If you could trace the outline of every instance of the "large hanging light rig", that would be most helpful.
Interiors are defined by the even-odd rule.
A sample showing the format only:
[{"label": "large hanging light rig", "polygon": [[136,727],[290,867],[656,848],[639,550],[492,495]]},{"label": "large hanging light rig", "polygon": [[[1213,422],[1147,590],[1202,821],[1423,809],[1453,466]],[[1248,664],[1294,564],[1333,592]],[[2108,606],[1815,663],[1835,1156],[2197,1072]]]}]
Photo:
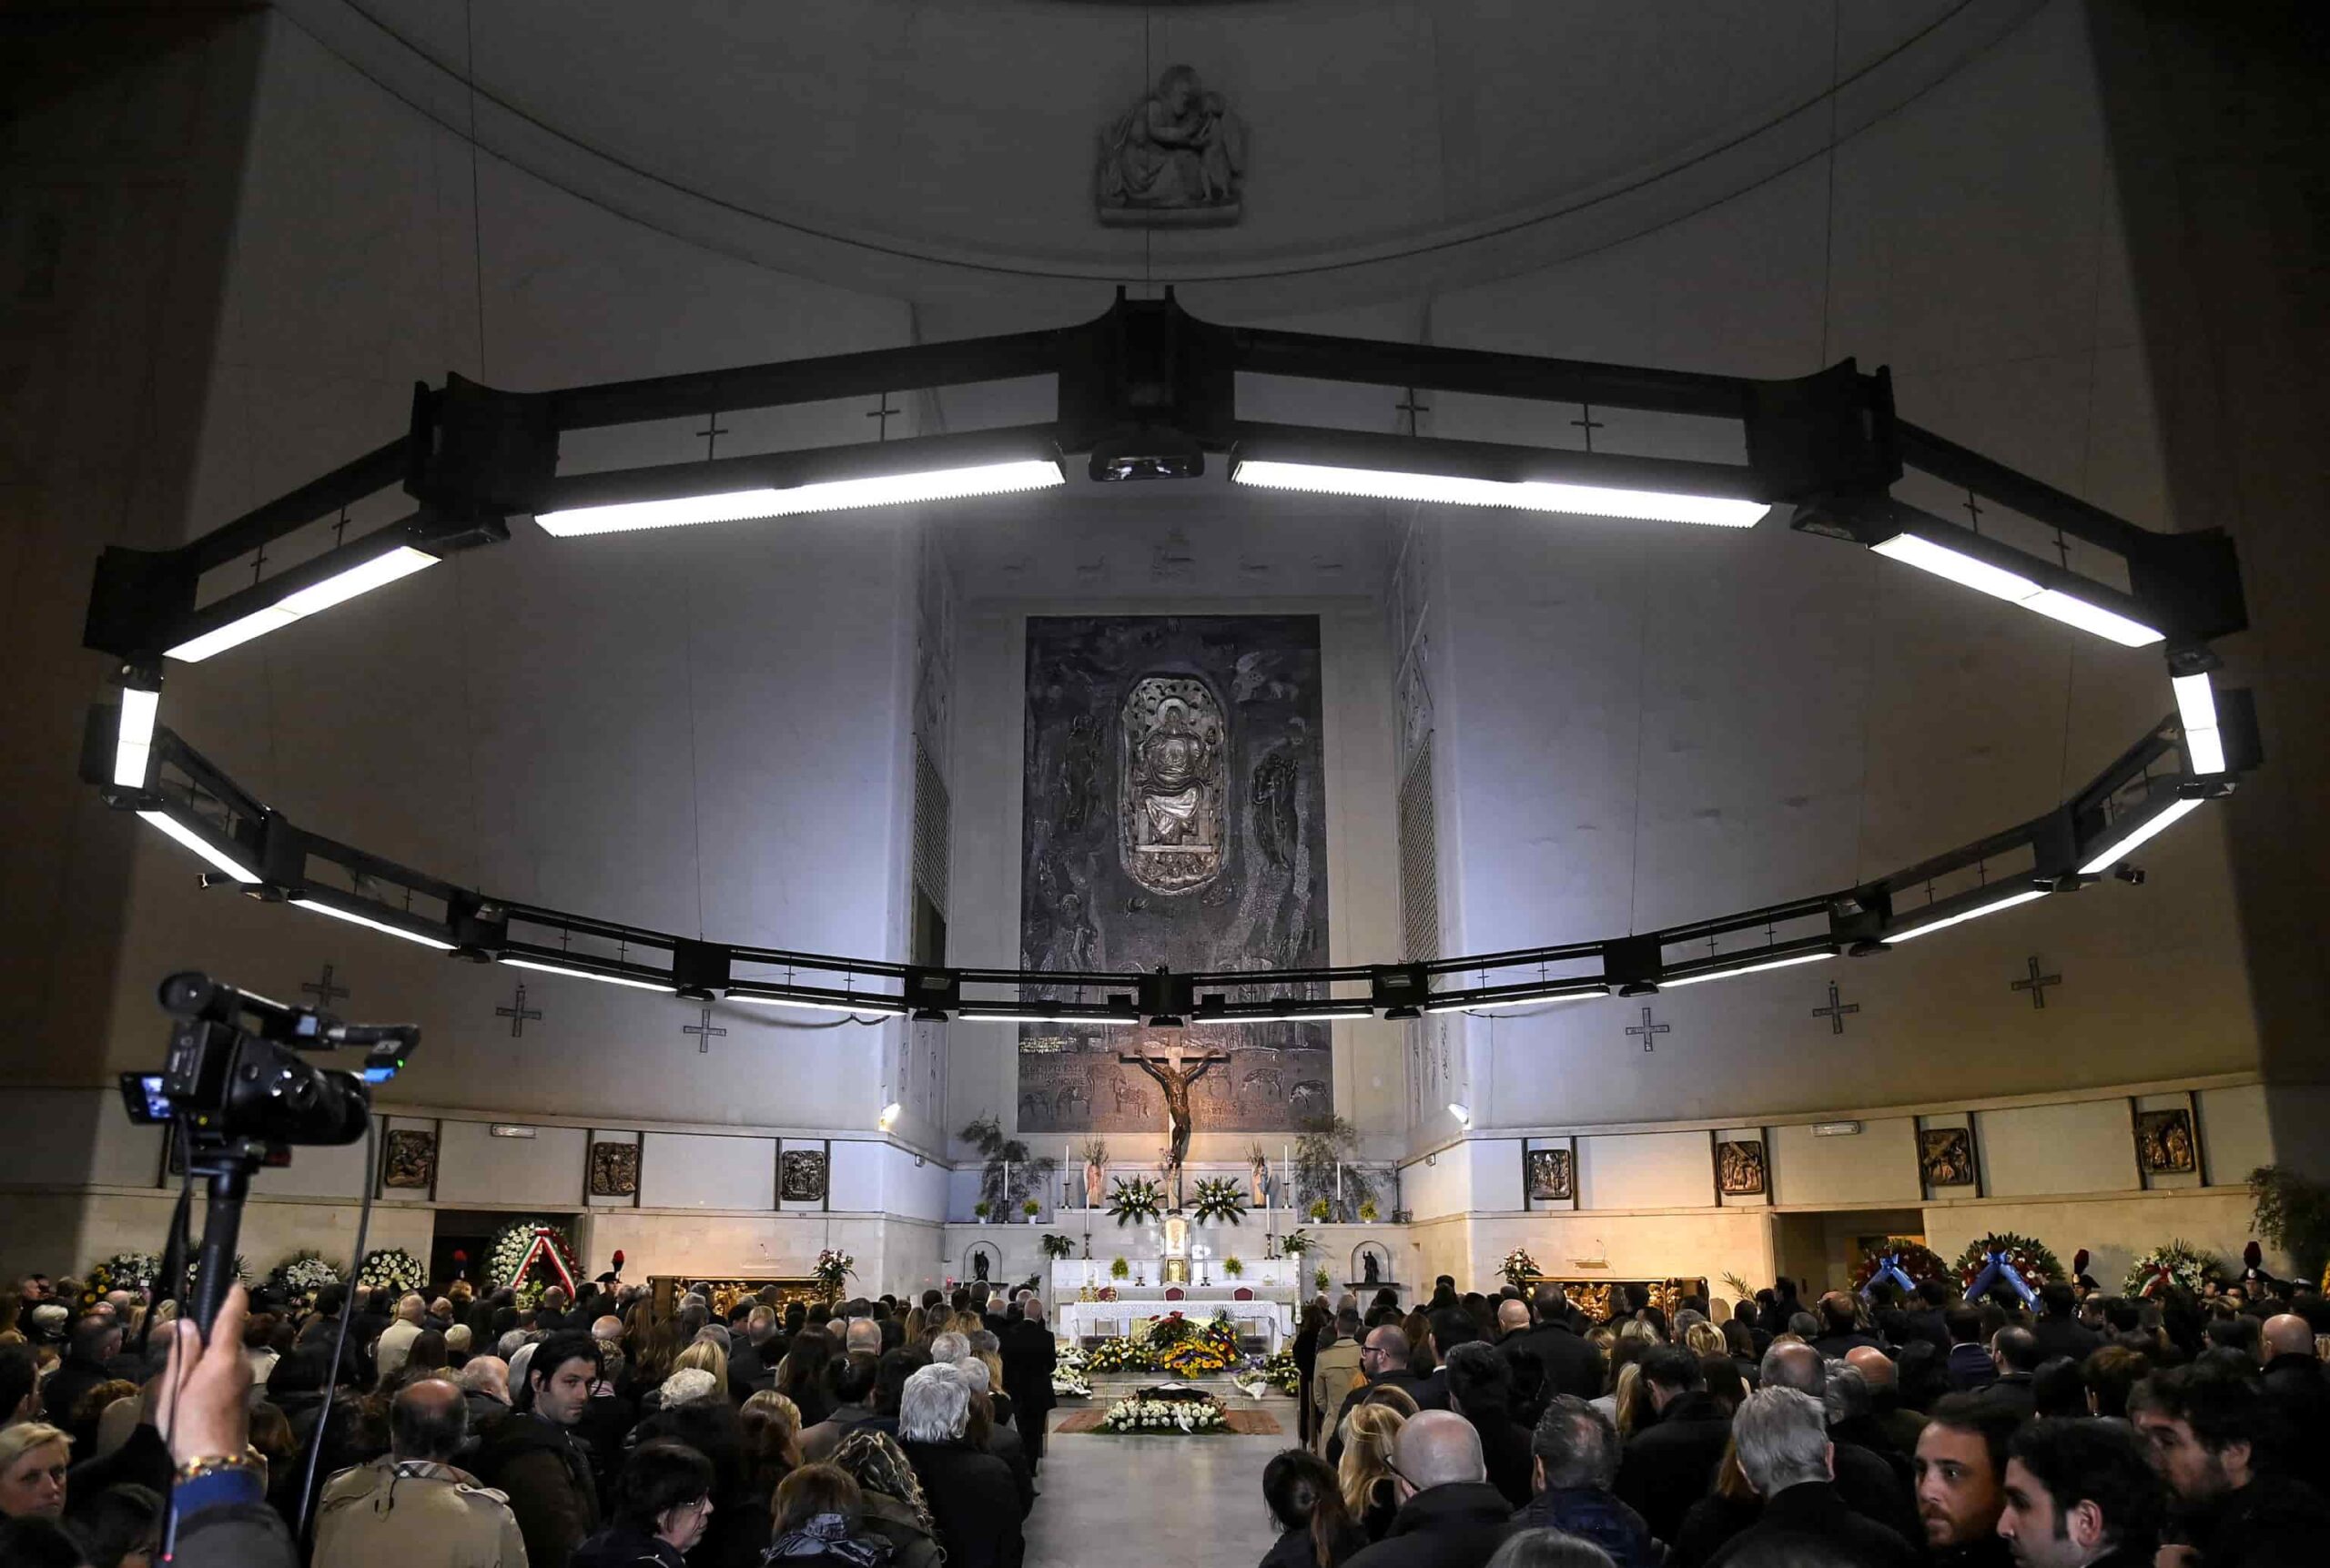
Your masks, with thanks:
[{"label": "large hanging light rig", "polygon": [[[2221,531],[2156,534],[1896,418],[1888,374],[1844,361],[1804,379],[1773,380],[1216,325],[1189,316],[1168,292],[1068,328],[537,392],[507,392],[457,377],[416,390],[406,434],[188,543],[163,551],[106,549],[96,570],[84,643],[117,660],[121,701],[91,709],[81,772],[113,807],[131,811],[207,862],[210,879],[453,955],[678,996],[873,1017],[1037,1018],[1093,1027],[1157,1018],[1242,1024],[1518,1007],[1708,981],[1885,947],[2092,882],[2262,761],[2248,693],[2214,689],[2213,641],[2246,626],[2234,551]],[[509,534],[527,518],[554,539],[1031,491],[1066,485],[1072,456],[1094,484],[1200,479],[1219,460],[1231,483],[1298,491],[1741,528],[1780,510],[1791,529],[1847,541],[2126,647],[2162,647],[2176,709],[2082,790],[2032,820],[1858,886],[1658,932],[1496,954],[1262,975],[1089,975],[955,970],[704,941],[492,897],[322,837],[252,798],[158,719],[163,676]],[[588,470],[562,450],[584,432],[881,397],[884,432],[860,442]],[[1632,442],[1559,446],[1289,422],[1263,417],[1282,381],[1331,383],[1459,400],[1497,432],[1566,430],[1569,410],[1626,414]],[[1049,381],[1051,419],[886,440],[892,396],[1032,379]],[[291,537],[331,538],[301,559]]]}]

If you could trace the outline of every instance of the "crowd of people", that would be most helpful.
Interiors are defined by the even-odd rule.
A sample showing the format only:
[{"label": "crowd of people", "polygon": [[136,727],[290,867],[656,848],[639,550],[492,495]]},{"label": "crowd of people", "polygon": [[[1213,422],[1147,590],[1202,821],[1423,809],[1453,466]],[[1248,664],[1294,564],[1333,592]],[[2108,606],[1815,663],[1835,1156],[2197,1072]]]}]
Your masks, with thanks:
[{"label": "crowd of people", "polygon": [[[1787,1283],[1746,1300],[1681,1300],[1669,1316],[1637,1290],[1594,1322],[1555,1289],[1462,1294],[1444,1277],[1426,1303],[1313,1300],[1297,1329],[1298,1442],[1269,1461],[1261,1485],[1281,1533],[1261,1568],[1896,1568],[2256,1567],[2330,1563],[2330,1303],[2304,1285],[2134,1300],[2072,1283],[1968,1302],[1937,1282],[1874,1301],[1834,1291],[1807,1305]],[[782,1303],[772,1290],[729,1303],[603,1281],[581,1292],[403,1294],[329,1286],[299,1303],[234,1290],[208,1338],[123,1292],[81,1306],[76,1282],[31,1277],[1,1302],[0,1567],[141,1568],[144,1563],[513,1568],[843,1563],[857,1568],[1019,1568],[1043,1455],[1058,1346],[1034,1290]]]},{"label": "crowd of people", "polygon": [[1808,1305],[1789,1284],[1732,1301],[1684,1299],[1668,1316],[1640,1288],[1619,1297],[1607,1321],[1590,1320],[1558,1289],[1461,1295],[1448,1277],[1413,1311],[1383,1291],[1371,1303],[1312,1301],[1298,1330],[1302,1444],[1277,1454],[1263,1475],[1264,1498],[1282,1533],[1261,1568],[2296,1568],[2330,1563],[2330,1303],[2310,1287],[2264,1281],[2201,1297],[2173,1288],[2153,1300],[2110,1296],[2085,1280],[1967,1302],[1938,1280],[1871,1300],[1837,1290]]},{"label": "crowd of people", "polygon": [[665,1297],[605,1280],[572,1299],[554,1286],[526,1306],[506,1290],[480,1296],[459,1282],[435,1297],[329,1286],[299,1303],[233,1290],[206,1341],[163,1304],[149,1324],[137,1299],[118,1291],[76,1312],[78,1282],[33,1276],[1,1303],[0,1475],[0,1568],[137,1568],[164,1560],[164,1530],[175,1527],[177,1561],[274,1568],[308,1562],[341,1568],[597,1568],[836,1563],[859,1568],[1018,1568],[1043,1452],[1057,1345],[1033,1290],[781,1303],[773,1288],[715,1310],[704,1291]]}]

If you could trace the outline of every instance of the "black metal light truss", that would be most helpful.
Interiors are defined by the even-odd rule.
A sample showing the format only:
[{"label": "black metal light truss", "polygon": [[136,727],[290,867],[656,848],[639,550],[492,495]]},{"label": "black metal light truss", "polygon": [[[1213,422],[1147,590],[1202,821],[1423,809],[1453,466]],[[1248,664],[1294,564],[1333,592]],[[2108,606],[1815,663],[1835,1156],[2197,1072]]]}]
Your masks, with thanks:
[{"label": "black metal light truss", "polygon": [[[1233,1024],[1515,1007],[1683,985],[1883,946],[2096,878],[2130,847],[2260,764],[2248,693],[2209,689],[2213,640],[2246,625],[2237,567],[2224,533],[2155,534],[1894,417],[1889,376],[1843,362],[1804,379],[1778,381],[1212,325],[1188,316],[1168,293],[1070,328],[534,393],[504,392],[456,377],[416,392],[406,435],[174,551],[106,550],[96,570],[84,642],[119,660],[130,692],[157,692],[166,659],[198,660],[461,551],[507,540],[512,520],[726,497],[707,518],[918,499],[895,478],[1000,462],[1058,473],[1070,453],[1100,482],[1197,476],[1211,457],[1315,474],[1428,498],[1534,505],[1537,485],[1788,508],[1791,528],[1856,542],[2132,645],[2162,642],[2181,706],[2076,794],[2035,818],[1892,875],[1838,891],[1646,934],[1416,963],[1266,972],[1096,974],[940,968],[711,942],[494,897],[321,836],[257,801],[165,726],[136,751],[122,708],[92,709],[81,770],[112,806],[138,812],[249,891],[481,962],[497,961],[679,995],[839,1012],[1109,1024],[1163,1018]],[[1055,378],[1055,418],[1017,427],[562,475],[563,432],[1034,377]],[[1379,433],[1241,418],[1240,375],[1333,381],[1562,405],[1717,421],[1731,431],[1741,462]],[[2054,561],[1980,529],[1979,499],[2056,535]],[[1908,472],[1966,493],[1967,528],[1892,492]],[[332,547],[267,576],[267,547],[338,517]],[[349,541],[348,514],[400,489],[412,509]],[[2123,584],[2072,571],[2066,539],[2118,559]],[[248,556],[253,581],[206,601],[203,578]]]}]

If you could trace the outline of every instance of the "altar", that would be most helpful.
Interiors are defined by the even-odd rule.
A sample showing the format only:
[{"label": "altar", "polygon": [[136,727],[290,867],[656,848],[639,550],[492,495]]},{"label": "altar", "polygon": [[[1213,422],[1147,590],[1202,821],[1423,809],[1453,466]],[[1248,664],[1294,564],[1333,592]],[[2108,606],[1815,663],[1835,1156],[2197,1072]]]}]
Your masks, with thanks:
[{"label": "altar", "polygon": [[[1273,1353],[1292,1338],[1294,1324],[1293,1299],[1300,1274],[1300,1259],[1265,1259],[1245,1262],[1242,1276],[1223,1277],[1219,1263],[1200,1266],[1199,1282],[1182,1283],[1178,1277],[1168,1280],[1165,1264],[1181,1260],[1153,1258],[1130,1259],[1127,1278],[1112,1279],[1109,1263],[1092,1259],[1056,1260],[1052,1266],[1055,1330],[1079,1346],[1089,1339],[1127,1335],[1137,1321],[1179,1311],[1197,1320],[1226,1311],[1241,1340],[1259,1340]],[[1106,1291],[1113,1300],[1082,1299]]]}]

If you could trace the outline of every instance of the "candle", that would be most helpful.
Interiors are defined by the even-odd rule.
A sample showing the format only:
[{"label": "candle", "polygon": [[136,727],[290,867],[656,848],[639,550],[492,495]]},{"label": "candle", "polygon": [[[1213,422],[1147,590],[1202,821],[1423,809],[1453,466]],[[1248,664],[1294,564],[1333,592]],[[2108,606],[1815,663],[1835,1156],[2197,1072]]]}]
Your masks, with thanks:
[{"label": "candle", "polygon": [[1342,1164],[1339,1159],[1336,1164],[1335,1181],[1335,1195],[1338,1205],[1342,1199]]}]

